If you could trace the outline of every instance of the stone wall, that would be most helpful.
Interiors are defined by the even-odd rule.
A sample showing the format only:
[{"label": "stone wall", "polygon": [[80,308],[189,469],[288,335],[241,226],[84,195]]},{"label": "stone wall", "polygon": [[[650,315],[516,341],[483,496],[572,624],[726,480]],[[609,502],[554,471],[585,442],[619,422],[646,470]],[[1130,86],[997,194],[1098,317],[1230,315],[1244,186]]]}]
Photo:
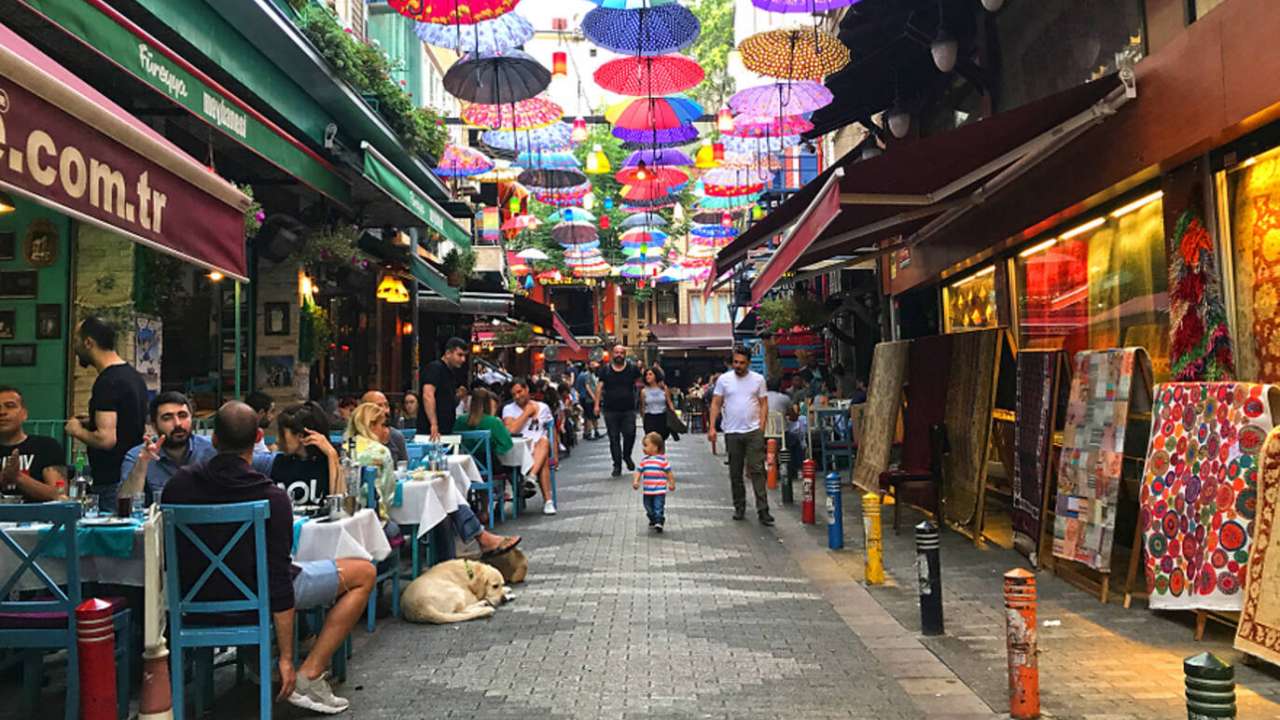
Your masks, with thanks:
[{"label": "stone wall", "polygon": [[[262,261],[258,267],[256,321],[256,387],[271,395],[279,407],[308,399],[309,366],[297,362],[300,318],[300,304],[297,262],[287,261],[277,264]],[[287,304],[287,334],[270,334],[266,307],[270,304]]]}]

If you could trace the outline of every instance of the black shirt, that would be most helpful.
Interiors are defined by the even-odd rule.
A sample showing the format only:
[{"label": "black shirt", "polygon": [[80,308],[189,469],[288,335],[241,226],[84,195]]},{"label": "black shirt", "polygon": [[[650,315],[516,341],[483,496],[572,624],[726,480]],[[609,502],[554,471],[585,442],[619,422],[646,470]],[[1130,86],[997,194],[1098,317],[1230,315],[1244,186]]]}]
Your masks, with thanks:
[{"label": "black shirt", "polygon": [[[458,384],[456,372],[440,360],[436,360],[429,363],[424,369],[422,375],[422,384],[434,386],[435,409],[439,432],[444,435],[451,431],[456,421],[456,408],[457,402],[456,391]],[[425,397],[419,406],[417,428],[420,434],[430,434],[431,425],[425,411]]]},{"label": "black shirt", "polygon": [[609,411],[632,411],[636,409],[636,383],[641,377],[641,371],[629,362],[620,371],[610,362],[600,372],[601,388],[601,402],[602,410]]},{"label": "black shirt", "polygon": [[25,472],[38,481],[43,482],[43,472],[46,467],[66,466],[66,461],[63,446],[55,439],[50,437],[28,435],[24,441],[16,445],[0,444],[0,466],[7,462],[14,449],[19,451],[19,472]]},{"label": "black shirt", "polygon": [[95,486],[110,486],[119,484],[122,479],[120,475],[122,461],[128,450],[142,443],[148,412],[148,392],[142,376],[126,362],[104,368],[93,384],[89,405],[89,420],[85,427],[93,431],[96,412],[116,412],[116,445],[107,451],[88,447],[87,456]]},{"label": "black shirt", "polygon": [[329,482],[330,478],[328,460],[325,456],[315,457],[309,455],[304,458],[292,454],[278,453],[270,465],[269,477],[274,483],[286,492],[295,506],[306,505],[319,505],[330,492]]}]

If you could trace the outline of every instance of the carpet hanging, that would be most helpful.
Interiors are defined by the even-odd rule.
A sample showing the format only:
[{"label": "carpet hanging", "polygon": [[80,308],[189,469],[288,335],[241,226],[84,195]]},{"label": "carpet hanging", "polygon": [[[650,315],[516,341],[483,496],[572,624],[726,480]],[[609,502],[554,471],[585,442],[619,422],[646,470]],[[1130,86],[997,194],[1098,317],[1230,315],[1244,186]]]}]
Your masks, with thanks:
[{"label": "carpet hanging", "polygon": [[1017,356],[1017,390],[1014,432],[1014,453],[1011,514],[1014,547],[1035,565],[1039,564],[1039,553],[1043,519],[1042,514],[1048,482],[1050,459],[1050,443],[1054,429],[1054,421],[1060,397],[1063,354],[1060,350],[1023,350]]},{"label": "carpet hanging", "polygon": [[950,450],[944,459],[944,516],[950,522],[963,527],[978,526],[976,522],[980,500],[985,489],[986,468],[992,423],[993,402],[1002,342],[1006,331],[1002,328],[961,332],[952,335],[950,379],[946,397],[945,419]]},{"label": "carpet hanging", "polygon": [[1280,518],[1280,429],[1273,429],[1267,437],[1259,458],[1257,508],[1253,528],[1253,546],[1248,561],[1244,587],[1242,609],[1234,644],[1235,648],[1274,664],[1280,664],[1280,551],[1274,547],[1277,522]]},{"label": "carpet hanging", "polygon": [[899,416],[903,385],[907,369],[910,341],[879,342],[874,349],[867,401],[864,406],[861,441],[853,475],[853,485],[865,491],[877,491],[880,473],[887,468]]},{"label": "carpet hanging", "polygon": [[1181,214],[1175,227],[1169,265],[1169,287],[1172,375],[1175,380],[1185,382],[1230,380],[1235,376],[1235,363],[1215,250],[1209,233],[1196,213],[1189,209]]},{"label": "carpet hanging", "polygon": [[929,471],[931,461],[929,428],[945,421],[946,401],[950,373],[953,335],[939,335],[913,339],[909,350],[906,386],[904,392],[906,399],[906,408],[904,412],[904,433],[901,469],[908,471]]}]

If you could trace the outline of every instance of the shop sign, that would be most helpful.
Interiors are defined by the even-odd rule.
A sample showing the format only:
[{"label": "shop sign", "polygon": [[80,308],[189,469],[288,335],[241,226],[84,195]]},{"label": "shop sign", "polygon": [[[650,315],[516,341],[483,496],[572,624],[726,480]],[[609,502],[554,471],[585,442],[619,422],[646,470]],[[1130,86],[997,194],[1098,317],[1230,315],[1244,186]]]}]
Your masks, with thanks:
[{"label": "shop sign", "polygon": [[386,161],[366,142],[361,142],[364,152],[363,173],[370,182],[384,190],[388,195],[416,217],[425,222],[428,227],[443,235],[446,239],[461,247],[471,247],[470,234],[442,212],[438,205]]}]

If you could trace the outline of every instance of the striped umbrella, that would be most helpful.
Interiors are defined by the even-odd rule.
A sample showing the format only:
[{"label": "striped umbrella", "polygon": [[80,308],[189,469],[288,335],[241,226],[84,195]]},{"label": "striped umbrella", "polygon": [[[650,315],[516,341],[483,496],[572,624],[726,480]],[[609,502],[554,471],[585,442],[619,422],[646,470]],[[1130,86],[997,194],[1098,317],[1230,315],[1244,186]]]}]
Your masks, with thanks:
[{"label": "striped umbrella", "polygon": [[579,169],[581,165],[575,156],[566,151],[538,151],[530,152],[526,151],[519,154],[516,158],[515,164],[528,169]]},{"label": "striped umbrella", "polygon": [[564,114],[562,107],[549,99],[539,96],[516,102],[493,105],[475,103],[466,105],[461,112],[461,119],[469,126],[502,130],[544,128],[560,120]]},{"label": "striped umbrella", "polygon": [[614,126],[632,129],[668,129],[686,125],[698,120],[703,114],[702,105],[682,95],[673,95],[667,97],[645,98],[630,98],[611,105],[605,110],[605,119]]},{"label": "striped umbrella", "polygon": [[650,212],[646,212],[629,216],[620,223],[619,227],[624,230],[636,228],[660,228],[668,226],[668,221],[660,215]]}]

